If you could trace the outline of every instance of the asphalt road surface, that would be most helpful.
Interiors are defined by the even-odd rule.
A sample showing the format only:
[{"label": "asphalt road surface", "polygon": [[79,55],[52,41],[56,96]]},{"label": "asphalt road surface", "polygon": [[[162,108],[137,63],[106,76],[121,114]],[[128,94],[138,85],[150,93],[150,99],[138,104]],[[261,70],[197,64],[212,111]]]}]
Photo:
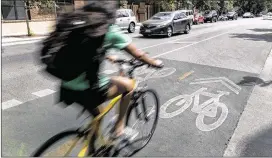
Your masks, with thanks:
[{"label": "asphalt road surface", "polygon": [[[145,82],[159,93],[160,100],[160,119],[154,135],[149,144],[135,156],[223,156],[235,131],[254,88],[254,85],[245,86],[238,84],[249,78],[257,78],[262,72],[272,47],[272,21],[265,21],[259,18],[254,19],[245,19],[194,26],[190,34],[181,34],[168,38],[160,38],[156,37],[144,38],[137,33],[129,35],[140,49],[149,52],[151,56],[159,58],[165,62],[164,76],[151,78]],[[39,43],[24,43],[4,47],[2,58],[2,156],[28,156],[41,144],[49,138],[59,132],[79,125],[83,121],[84,116],[76,120],[79,109],[73,106],[64,109],[55,103],[58,96],[58,81],[46,75],[41,72],[42,67],[36,60]],[[264,134],[270,141],[270,146],[262,146],[260,140],[256,139],[258,147],[254,144],[250,146],[255,152],[251,153],[248,148],[243,154],[235,156],[260,156],[265,152],[266,156],[272,156],[271,143],[271,135],[268,131]],[[111,75],[117,71],[117,67],[105,62],[102,73]],[[128,57],[122,53],[112,50],[111,54]]]}]

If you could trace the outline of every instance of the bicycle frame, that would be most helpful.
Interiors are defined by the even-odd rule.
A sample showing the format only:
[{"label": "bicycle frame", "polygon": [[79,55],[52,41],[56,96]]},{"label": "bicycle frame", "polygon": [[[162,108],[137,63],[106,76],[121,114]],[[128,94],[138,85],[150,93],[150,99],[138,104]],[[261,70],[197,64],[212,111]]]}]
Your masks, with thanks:
[{"label": "bicycle frame", "polygon": [[[90,146],[93,147],[95,146],[92,144],[90,144],[91,140],[99,140],[99,139],[103,142],[100,144],[104,144],[106,145],[112,143],[110,142],[106,142],[101,133],[101,121],[104,117],[115,105],[121,99],[122,95],[119,95],[111,100],[109,104],[105,107],[104,108],[100,107],[100,114],[91,120],[84,129],[83,133],[87,132],[88,134],[83,136],[85,136],[84,144],[85,143],[84,147],[81,150],[78,155],[78,157],[83,157],[85,156],[88,149],[91,149],[93,152],[93,148],[89,148],[89,146],[89,145],[93,145],[94,146]],[[129,71],[127,75],[128,75],[131,80],[132,78],[134,90],[138,87],[137,86],[138,83],[132,74],[132,71]],[[65,156],[67,156],[75,146],[77,143],[82,137],[78,137],[71,146]],[[126,69],[121,65],[120,64],[119,75],[122,76],[126,76],[126,74],[124,71]],[[87,154],[90,154],[90,150],[89,153]],[[87,140],[86,138],[87,136]]]},{"label": "bicycle frame", "polygon": [[[93,119],[92,120],[89,124],[88,122],[87,129],[90,129],[87,140],[85,140],[85,145],[81,150],[78,155],[78,157],[84,157],[88,149],[89,144],[91,140],[94,136],[96,132],[98,133],[98,137],[96,137],[102,141],[102,144],[108,144],[108,142],[106,142],[101,133],[101,126],[100,122],[104,117],[115,105],[121,99],[122,95],[119,95],[110,101],[110,102],[105,108],[101,109],[101,113]],[[133,79],[134,89],[137,87],[137,84],[135,79]],[[74,146],[73,144],[70,149],[72,149],[78,141],[79,139],[74,142]]]}]

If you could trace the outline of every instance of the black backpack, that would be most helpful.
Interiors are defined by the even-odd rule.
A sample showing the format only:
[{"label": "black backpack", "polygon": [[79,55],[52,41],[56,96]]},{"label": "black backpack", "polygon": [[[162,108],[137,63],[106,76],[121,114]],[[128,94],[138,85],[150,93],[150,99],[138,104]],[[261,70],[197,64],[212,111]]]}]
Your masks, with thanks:
[{"label": "black backpack", "polygon": [[99,66],[105,55],[105,51],[103,48],[104,37],[108,30],[108,27],[115,22],[115,9],[116,7],[114,1],[104,1],[100,1],[92,2],[82,8],[77,10],[73,12],[63,14],[58,18],[55,29],[43,43],[43,44],[40,56],[41,62],[46,65],[45,71],[50,74],[60,79],[67,81],[73,80],[81,74],[87,71],[87,77],[91,82],[95,82],[99,70]]}]

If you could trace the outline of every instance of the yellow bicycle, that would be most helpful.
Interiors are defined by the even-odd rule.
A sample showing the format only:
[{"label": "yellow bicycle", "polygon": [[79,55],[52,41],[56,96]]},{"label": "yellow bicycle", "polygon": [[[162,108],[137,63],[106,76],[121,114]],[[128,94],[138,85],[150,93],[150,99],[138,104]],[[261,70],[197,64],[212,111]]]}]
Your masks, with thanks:
[{"label": "yellow bicycle", "polygon": [[[100,108],[101,113],[90,121],[85,127],[81,127],[77,129],[73,129],[62,132],[52,137],[39,147],[32,155],[32,157],[47,156],[75,156],[82,157],[86,156],[99,157],[111,156],[109,157],[117,156],[121,156],[128,157],[133,155],[139,151],[146,146],[151,139],[155,131],[158,122],[159,110],[159,100],[156,92],[152,89],[148,89],[146,84],[144,87],[138,87],[137,82],[134,77],[133,73],[135,69],[146,65],[133,59],[129,60],[119,59],[115,62],[119,64],[119,71],[120,75],[126,75],[135,81],[135,88],[133,96],[129,107],[127,112],[126,121],[126,126],[133,130],[139,132],[133,140],[129,139],[125,139],[117,143],[105,138],[101,131],[101,122],[104,117],[116,104],[121,98],[121,95],[111,100],[109,104],[101,110]],[[145,135],[144,133],[142,137],[137,137],[148,127],[144,127],[141,131],[137,131],[140,126],[144,126],[152,120],[153,117],[151,128]],[[125,72],[124,64],[129,64],[130,68]],[[148,110],[148,105],[152,106],[151,107],[151,111]],[[149,96],[151,99],[152,103],[149,103]],[[95,143],[99,142],[98,145]],[[132,114],[135,112],[135,115]]]}]

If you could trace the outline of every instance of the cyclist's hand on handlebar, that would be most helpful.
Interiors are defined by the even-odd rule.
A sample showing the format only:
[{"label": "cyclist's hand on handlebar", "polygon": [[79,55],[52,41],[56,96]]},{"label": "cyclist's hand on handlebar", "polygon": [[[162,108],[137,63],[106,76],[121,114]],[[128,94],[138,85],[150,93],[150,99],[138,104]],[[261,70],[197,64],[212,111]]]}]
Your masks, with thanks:
[{"label": "cyclist's hand on handlebar", "polygon": [[164,67],[164,65],[162,61],[157,59],[156,58],[151,66],[156,68],[160,68]]}]

